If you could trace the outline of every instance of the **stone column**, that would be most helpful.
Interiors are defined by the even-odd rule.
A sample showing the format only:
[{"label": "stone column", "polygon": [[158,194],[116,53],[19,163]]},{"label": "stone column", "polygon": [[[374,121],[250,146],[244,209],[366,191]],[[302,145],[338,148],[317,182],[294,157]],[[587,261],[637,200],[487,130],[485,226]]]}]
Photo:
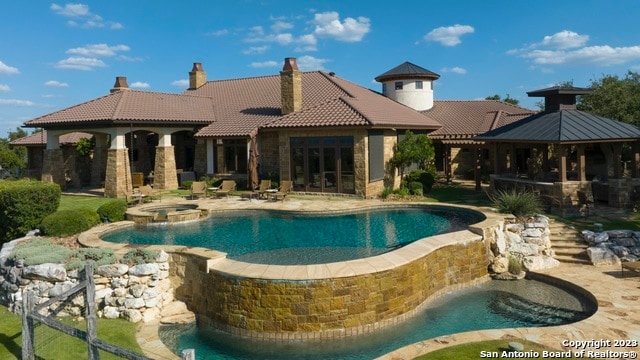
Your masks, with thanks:
[{"label": "stone column", "polygon": [[154,178],[154,188],[161,190],[172,190],[178,188],[178,184],[176,168],[175,153],[174,146],[171,145],[171,134],[159,134],[159,142],[156,148]]},{"label": "stone column", "polygon": [[586,181],[586,170],[585,149],[585,145],[583,144],[578,144],[577,146],[576,144],[577,150],[577,163],[578,181]]},{"label": "stone column", "polygon": [[66,184],[64,164],[64,159],[63,150],[58,148],[59,149],[45,149],[43,156],[43,170],[41,178],[42,182],[52,182],[58,184],[62,189],[66,188]]},{"label": "stone column", "polygon": [[209,174],[207,163],[207,140],[202,138],[197,138],[195,147],[194,170],[199,177],[203,175]]},{"label": "stone column", "polygon": [[563,183],[567,181],[567,162],[568,158],[567,153],[567,147],[564,145],[560,144],[559,146],[558,144],[558,162],[559,180],[562,184]]},{"label": "stone column", "polygon": [[111,148],[108,149],[107,156],[107,163],[105,169],[105,196],[120,198],[133,191],[131,177],[131,170],[129,160],[129,155],[125,143],[125,133],[126,129],[122,128],[117,128],[115,134],[112,134]]}]

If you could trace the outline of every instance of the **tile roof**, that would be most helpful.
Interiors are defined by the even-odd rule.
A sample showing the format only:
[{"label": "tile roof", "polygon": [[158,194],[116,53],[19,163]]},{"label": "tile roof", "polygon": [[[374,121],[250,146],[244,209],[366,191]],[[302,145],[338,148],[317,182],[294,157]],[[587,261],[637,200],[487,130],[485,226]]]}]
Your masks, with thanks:
[{"label": "tile roof", "polygon": [[25,122],[26,127],[61,127],[124,124],[137,123],[168,124],[205,124],[213,121],[213,104],[211,98],[189,96],[185,95],[155,92],[131,90],[125,90],[106,95],[80,104],[51,113]]},{"label": "tile roof", "polygon": [[424,68],[414,64],[407,61],[384,73],[376,77],[375,80],[379,82],[389,81],[394,79],[417,78],[424,78],[436,80],[441,76]]},{"label": "tile roof", "polygon": [[496,128],[503,126],[534,114],[534,111],[504,102],[496,100],[435,100],[433,108],[421,112],[441,123],[443,127],[431,133],[430,137],[437,139],[441,139],[450,137],[465,138],[470,138]]},{"label": "tile roof", "polygon": [[552,112],[543,112],[482,134],[474,139],[488,141],[508,141],[531,142],[561,143],[586,142],[625,141],[640,139],[640,128],[630,124],[602,117],[578,110],[560,110]]},{"label": "tile roof", "polygon": [[[46,145],[47,139],[47,130],[42,130],[44,131],[34,133],[30,135],[11,141],[9,145],[20,146],[42,146]],[[73,132],[59,136],[59,144],[75,144],[82,138],[90,139],[92,136],[91,134],[82,132]]]},{"label": "tile roof", "polygon": [[199,131],[197,136],[245,136],[257,128],[313,127],[356,126],[389,127],[435,129],[441,127],[438,122],[390,99],[376,92],[327,73],[326,72],[302,72],[302,110],[283,116],[280,112],[281,104],[279,75],[208,82],[196,90],[187,90],[185,93],[207,96],[213,98],[216,105],[216,121]]}]

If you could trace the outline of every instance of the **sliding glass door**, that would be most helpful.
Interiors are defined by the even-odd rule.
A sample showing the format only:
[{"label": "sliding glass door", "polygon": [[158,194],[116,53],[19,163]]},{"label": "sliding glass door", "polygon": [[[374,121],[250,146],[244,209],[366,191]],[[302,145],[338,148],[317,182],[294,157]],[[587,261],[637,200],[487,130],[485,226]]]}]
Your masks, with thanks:
[{"label": "sliding glass door", "polygon": [[291,138],[291,170],[295,191],[337,193],[355,193],[353,177],[354,167],[353,163],[354,153],[353,137],[307,137],[305,138]]}]

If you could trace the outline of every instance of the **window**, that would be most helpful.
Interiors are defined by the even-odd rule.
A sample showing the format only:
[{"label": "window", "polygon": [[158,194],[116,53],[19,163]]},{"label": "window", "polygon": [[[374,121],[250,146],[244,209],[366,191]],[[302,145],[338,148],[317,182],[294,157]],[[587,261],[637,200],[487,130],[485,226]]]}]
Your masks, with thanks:
[{"label": "window", "polygon": [[418,89],[423,89],[423,81],[416,81],[415,84],[415,88]]},{"label": "window", "polygon": [[402,90],[403,88],[403,83],[402,81],[398,81],[396,82],[395,83],[395,90]]},{"label": "window", "polygon": [[385,94],[386,94],[387,90],[387,86],[386,85],[388,84],[384,83],[382,85],[382,93]]},{"label": "window", "polygon": [[224,172],[241,173],[241,174],[246,173],[247,167],[247,143],[245,139],[229,140],[223,140],[224,166]]},{"label": "window", "polygon": [[368,133],[369,141],[368,140],[369,147],[369,181],[382,180],[384,177],[384,136],[382,130],[369,130],[369,135]]}]

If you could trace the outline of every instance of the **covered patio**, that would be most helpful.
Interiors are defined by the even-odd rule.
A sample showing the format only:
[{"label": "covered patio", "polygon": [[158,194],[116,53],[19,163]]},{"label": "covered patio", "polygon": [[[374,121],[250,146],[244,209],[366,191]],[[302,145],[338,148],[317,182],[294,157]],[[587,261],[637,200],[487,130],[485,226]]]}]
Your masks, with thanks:
[{"label": "covered patio", "polygon": [[590,93],[591,89],[572,87],[554,87],[526,93],[531,97],[545,97],[545,111],[473,138],[492,147],[494,169],[491,178],[491,187],[495,190],[513,188],[535,192],[542,196],[551,212],[566,215],[577,214],[592,202],[602,202],[612,207],[625,208],[631,205],[633,189],[640,184],[640,129],[633,125],[576,110],[576,96]]}]

